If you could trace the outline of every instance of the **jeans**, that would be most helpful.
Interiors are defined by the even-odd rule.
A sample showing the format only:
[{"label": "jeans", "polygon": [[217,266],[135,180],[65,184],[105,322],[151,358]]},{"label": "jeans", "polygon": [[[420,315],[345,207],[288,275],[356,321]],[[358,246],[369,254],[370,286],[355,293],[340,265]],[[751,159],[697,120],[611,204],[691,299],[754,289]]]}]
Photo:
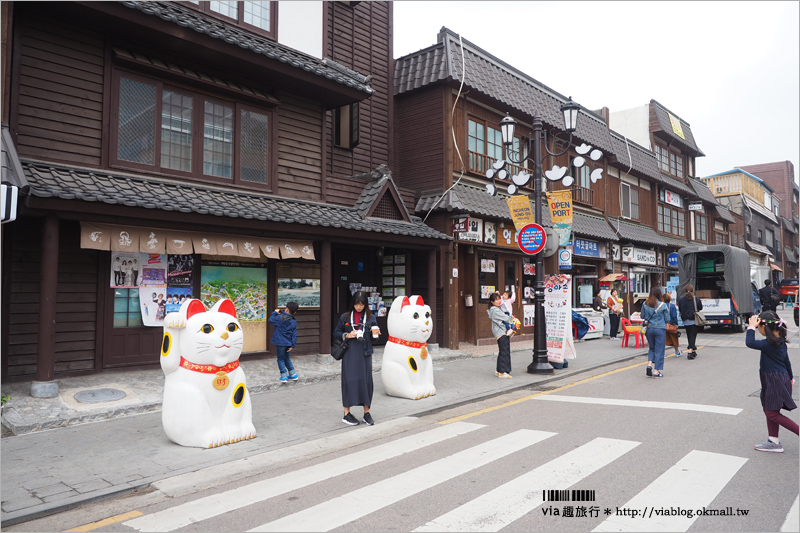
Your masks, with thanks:
[{"label": "jeans", "polygon": [[666,329],[660,328],[648,328],[646,332],[647,341],[649,345],[648,360],[654,362],[654,368],[659,371],[663,369],[665,356]]},{"label": "jeans", "polygon": [[499,350],[496,367],[496,371],[499,373],[511,373],[510,340],[510,336],[504,335],[497,339],[498,348]]},{"label": "jeans", "polygon": [[286,350],[290,347],[282,346],[276,346],[276,350],[278,366],[281,373],[281,377],[288,377],[290,373],[292,375],[295,375],[294,367],[290,358],[290,353]]}]

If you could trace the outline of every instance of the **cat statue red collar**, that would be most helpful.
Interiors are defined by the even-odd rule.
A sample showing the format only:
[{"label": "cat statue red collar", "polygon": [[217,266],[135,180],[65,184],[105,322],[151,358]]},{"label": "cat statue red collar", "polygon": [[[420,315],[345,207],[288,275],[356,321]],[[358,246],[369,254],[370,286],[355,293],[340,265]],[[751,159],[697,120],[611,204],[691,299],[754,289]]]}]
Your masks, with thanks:
[{"label": "cat statue red collar", "polygon": [[252,420],[252,405],[246,386],[245,374],[239,363],[243,342],[243,333],[232,300],[222,298],[208,311],[200,300],[192,299],[183,303],[178,311],[165,316],[161,360],[165,378],[162,412],[162,424],[169,439],[182,446],[211,448],[253,438],[257,435]]},{"label": "cat statue red collar", "polygon": [[392,396],[416,400],[435,395],[436,391],[433,378],[432,359],[427,349],[427,341],[432,333],[433,323],[430,307],[424,304],[422,296],[414,295],[410,297],[401,296],[394,300],[387,315],[387,323],[389,338],[383,353],[381,373],[382,380],[387,393]]}]

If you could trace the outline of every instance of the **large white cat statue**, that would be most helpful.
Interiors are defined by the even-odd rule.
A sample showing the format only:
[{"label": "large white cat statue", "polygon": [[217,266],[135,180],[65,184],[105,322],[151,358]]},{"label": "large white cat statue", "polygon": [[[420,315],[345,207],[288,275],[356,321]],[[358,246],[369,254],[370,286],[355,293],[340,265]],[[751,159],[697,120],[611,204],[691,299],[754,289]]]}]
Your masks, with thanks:
[{"label": "large white cat statue", "polygon": [[411,399],[415,400],[435,395],[436,391],[433,378],[432,359],[427,349],[427,341],[432,333],[433,323],[430,307],[425,305],[422,297],[414,295],[410,297],[401,296],[394,300],[388,313],[387,321],[389,337],[383,353],[381,375],[386,392],[391,396]]},{"label": "large white cat statue", "polygon": [[180,310],[165,316],[161,363],[165,376],[162,416],[163,427],[169,439],[182,446],[210,448],[254,438],[257,434],[252,421],[252,409],[243,369],[238,364],[243,345],[243,333],[232,300],[222,298],[208,312],[201,300],[191,299],[182,304]]}]

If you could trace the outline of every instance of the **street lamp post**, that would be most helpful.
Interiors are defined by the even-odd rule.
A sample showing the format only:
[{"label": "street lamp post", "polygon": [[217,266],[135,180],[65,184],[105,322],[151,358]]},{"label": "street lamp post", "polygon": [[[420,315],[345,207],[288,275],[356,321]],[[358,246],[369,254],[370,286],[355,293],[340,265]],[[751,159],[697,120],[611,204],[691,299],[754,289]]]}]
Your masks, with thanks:
[{"label": "street lamp post", "polygon": [[[513,163],[521,165],[527,160],[533,161],[534,169],[533,175],[534,189],[534,215],[536,224],[541,225],[542,221],[542,213],[541,198],[543,190],[541,141],[542,137],[542,121],[539,115],[535,113],[532,125],[533,133],[533,138],[528,140],[528,145],[526,151],[522,145],[517,162],[510,156],[514,138],[515,120],[507,114],[500,122],[503,143],[506,147],[507,158]],[[554,368],[548,361],[546,341],[546,327],[544,315],[544,274],[543,255],[540,251],[536,256],[535,263],[534,306],[534,341],[532,362],[527,368],[528,373],[537,374],[550,374],[554,372]],[[571,144],[572,136],[577,124],[578,111],[581,107],[570,99],[560,107],[564,116],[565,130],[570,136],[567,146],[561,153],[553,153],[545,146],[547,154],[557,157],[567,152]],[[514,182],[521,187],[528,184]]]}]

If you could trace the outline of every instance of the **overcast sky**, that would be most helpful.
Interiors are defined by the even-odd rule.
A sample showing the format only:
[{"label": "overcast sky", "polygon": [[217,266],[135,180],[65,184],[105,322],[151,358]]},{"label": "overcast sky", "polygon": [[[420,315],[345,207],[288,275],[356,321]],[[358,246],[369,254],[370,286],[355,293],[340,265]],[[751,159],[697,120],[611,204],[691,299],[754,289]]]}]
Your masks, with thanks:
[{"label": "overcast sky", "polygon": [[690,125],[698,146],[707,156],[697,158],[697,176],[702,177],[746,165],[788,160],[795,166],[795,180],[800,176],[800,85],[800,1],[763,2],[735,1],[692,2],[516,1],[394,1],[394,53],[395,59],[435,44],[437,34],[443,26],[563,95],[570,96],[587,109],[609,108],[612,112],[642,106],[655,99]]}]

